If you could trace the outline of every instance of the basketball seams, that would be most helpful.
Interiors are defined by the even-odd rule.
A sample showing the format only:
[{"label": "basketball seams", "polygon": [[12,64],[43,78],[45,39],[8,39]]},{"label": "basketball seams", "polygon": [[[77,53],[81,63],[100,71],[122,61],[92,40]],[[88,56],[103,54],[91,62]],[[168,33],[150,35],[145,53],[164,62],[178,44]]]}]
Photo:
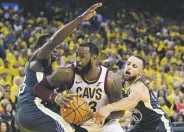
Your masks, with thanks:
[{"label": "basketball seams", "polygon": [[[78,108],[75,106],[76,105],[72,103],[75,108],[76,108],[75,111],[77,110],[81,117],[82,117],[82,122],[83,120],[83,119],[82,115],[78,109],[79,107],[80,109],[81,104]],[[85,102],[82,104],[83,105]]]},{"label": "basketball seams", "polygon": [[[86,103],[85,101],[82,104],[79,105],[79,97],[77,97],[76,102],[77,104],[75,105],[75,103],[71,103],[72,104],[74,108],[71,108],[71,107],[67,107],[67,109],[70,108],[72,111],[66,115],[64,116],[64,119],[71,115],[72,113],[75,113],[75,116],[74,115],[73,122],[72,123],[74,123],[76,119],[77,116],[77,113],[76,112],[78,112],[80,114],[80,117],[82,117],[82,120],[84,120],[83,116],[79,109],[80,109],[86,112],[89,112],[88,110],[85,110],[83,108],[80,107]],[[76,105],[78,105],[78,107]],[[75,108],[75,109],[74,109]]]},{"label": "basketball seams", "polygon": [[71,113],[75,112],[75,110],[69,107],[66,108],[69,109],[67,108],[72,109],[72,112],[68,113],[65,117],[64,115],[64,118],[71,114]]},{"label": "basketball seams", "polygon": [[76,116],[76,114],[75,109],[73,113],[75,113],[75,115],[73,119],[72,123],[74,123]]},{"label": "basketball seams", "polygon": [[90,112],[88,110],[84,110],[84,109],[80,107],[77,109],[80,109],[86,112]]}]

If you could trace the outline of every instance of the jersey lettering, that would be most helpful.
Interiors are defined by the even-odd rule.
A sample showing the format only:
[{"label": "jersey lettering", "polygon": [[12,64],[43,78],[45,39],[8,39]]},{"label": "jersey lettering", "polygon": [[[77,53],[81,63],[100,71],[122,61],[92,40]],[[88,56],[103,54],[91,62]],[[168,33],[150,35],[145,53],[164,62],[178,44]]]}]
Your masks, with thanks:
[{"label": "jersey lettering", "polygon": [[88,87],[84,88],[84,91],[82,92],[83,89],[81,87],[77,87],[76,90],[76,91],[79,96],[79,97],[83,98],[87,97],[85,98],[95,98],[96,100],[100,100],[102,96],[102,89],[98,88],[94,88],[94,89]]}]

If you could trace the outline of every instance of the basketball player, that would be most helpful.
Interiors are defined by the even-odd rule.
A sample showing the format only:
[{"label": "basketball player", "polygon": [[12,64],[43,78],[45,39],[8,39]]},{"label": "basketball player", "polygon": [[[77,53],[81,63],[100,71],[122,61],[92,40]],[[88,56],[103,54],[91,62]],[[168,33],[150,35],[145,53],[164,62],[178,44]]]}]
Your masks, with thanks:
[{"label": "basketball player", "polygon": [[[95,16],[95,10],[102,5],[101,3],[97,3],[90,8],[84,13],[68,24],[61,29],[59,29],[46,43],[46,40],[47,36],[43,37],[41,37],[38,41],[39,44],[43,46],[37,50],[29,62],[26,70],[26,74],[24,79],[24,83],[20,89],[18,100],[18,107],[16,117],[16,122],[21,131],[26,132],[72,132],[73,128],[65,121],[64,121],[62,117],[48,109],[43,106],[40,99],[36,99],[32,92],[34,85],[38,82],[37,77],[37,72],[45,72],[47,68],[51,63],[51,58],[53,58],[52,52],[58,44],[59,45],[83,20],[89,20],[94,14]],[[64,96],[63,94],[61,101],[62,101],[61,105],[65,105],[70,99],[74,99],[69,95]]]},{"label": "basketball player", "polygon": [[[62,102],[62,96],[56,94],[52,92],[55,88],[59,87],[63,87],[62,91],[67,89],[69,92],[76,93],[86,101],[91,109],[92,112],[94,112],[101,107],[105,105],[119,100],[122,98],[121,85],[121,80],[106,68],[97,64],[98,60],[99,51],[97,46],[93,43],[87,42],[88,43],[80,44],[76,52],[77,61],[75,66],[75,64],[60,68],[50,76],[44,79],[36,85],[33,89],[33,94],[41,99],[51,101],[55,101],[60,106]],[[90,120],[81,125],[84,128],[89,132],[111,132],[115,130],[118,132],[124,132],[117,120],[110,120],[112,119],[116,119],[122,116],[123,112],[121,111],[119,112],[114,112],[107,118],[105,126],[99,126],[95,124]],[[41,91],[45,91],[42,94]]]},{"label": "basketball player", "polygon": [[123,86],[123,90],[126,96],[126,97],[119,101],[114,103],[112,103],[98,109],[96,113],[94,113],[94,119],[97,124],[99,123],[103,123],[105,119],[105,118],[109,116],[110,112],[122,110],[130,110],[133,119],[136,124],[134,128],[130,131],[133,132],[170,132],[172,131],[171,124],[167,115],[161,110],[160,106],[158,106],[157,99],[155,98],[153,93],[149,90],[144,83],[143,79],[141,76],[146,65],[146,62],[142,57],[138,56],[131,56],[128,60],[125,66],[123,74],[124,78]]}]

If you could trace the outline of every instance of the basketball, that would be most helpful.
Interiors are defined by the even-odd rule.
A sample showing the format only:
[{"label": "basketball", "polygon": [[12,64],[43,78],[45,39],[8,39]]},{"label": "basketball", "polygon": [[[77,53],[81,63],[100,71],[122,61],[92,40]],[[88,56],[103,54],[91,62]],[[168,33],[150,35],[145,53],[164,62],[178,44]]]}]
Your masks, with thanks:
[{"label": "basketball", "polygon": [[73,103],[69,103],[70,106],[68,107],[61,107],[60,110],[62,117],[67,121],[72,124],[77,124],[83,122],[86,117],[90,112],[90,110],[86,101],[83,99],[77,96],[76,96],[72,102]]}]

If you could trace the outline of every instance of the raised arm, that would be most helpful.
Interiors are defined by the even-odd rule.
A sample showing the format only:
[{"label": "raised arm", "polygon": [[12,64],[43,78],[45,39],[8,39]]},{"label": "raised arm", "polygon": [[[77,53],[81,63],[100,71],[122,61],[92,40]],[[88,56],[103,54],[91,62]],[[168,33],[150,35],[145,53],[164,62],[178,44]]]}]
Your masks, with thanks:
[{"label": "raised arm", "polygon": [[[102,6],[102,3],[99,3],[95,4],[91,7],[85,12],[80,16],[78,17],[74,20],[67,24],[62,28],[57,31],[39,50],[37,50],[35,54],[32,58],[30,62],[30,67],[33,71],[38,72],[43,71],[44,69],[44,67],[46,67],[50,65],[50,60],[51,54],[58,45],[68,36],[72,33],[72,32],[82,21],[87,20],[88,20],[96,14],[96,12],[95,10],[101,6]],[[46,37],[44,34],[42,37],[41,35],[39,42],[40,40],[41,46],[42,44],[46,40],[45,36]],[[48,35],[47,37],[49,37]]]},{"label": "raised arm", "polygon": [[[110,71],[108,75],[106,87],[106,93],[108,96],[109,102],[112,103],[116,102],[122,99],[123,98],[122,95],[122,83],[120,78],[114,73]],[[108,119],[116,119],[122,117],[124,115],[124,111],[119,111],[115,112],[112,112],[108,117]]]},{"label": "raised arm", "polygon": [[88,20],[96,14],[96,11],[95,10],[101,6],[102,6],[102,3],[98,3],[96,4],[95,4],[86,11],[80,16],[78,17],[74,20],[69,23],[62,28],[57,31],[46,43],[47,44],[43,45],[39,51],[38,56],[39,59],[43,60],[48,58],[52,52],[57,46],[58,45],[68,36],[69,36],[76,27],[84,20]]}]

